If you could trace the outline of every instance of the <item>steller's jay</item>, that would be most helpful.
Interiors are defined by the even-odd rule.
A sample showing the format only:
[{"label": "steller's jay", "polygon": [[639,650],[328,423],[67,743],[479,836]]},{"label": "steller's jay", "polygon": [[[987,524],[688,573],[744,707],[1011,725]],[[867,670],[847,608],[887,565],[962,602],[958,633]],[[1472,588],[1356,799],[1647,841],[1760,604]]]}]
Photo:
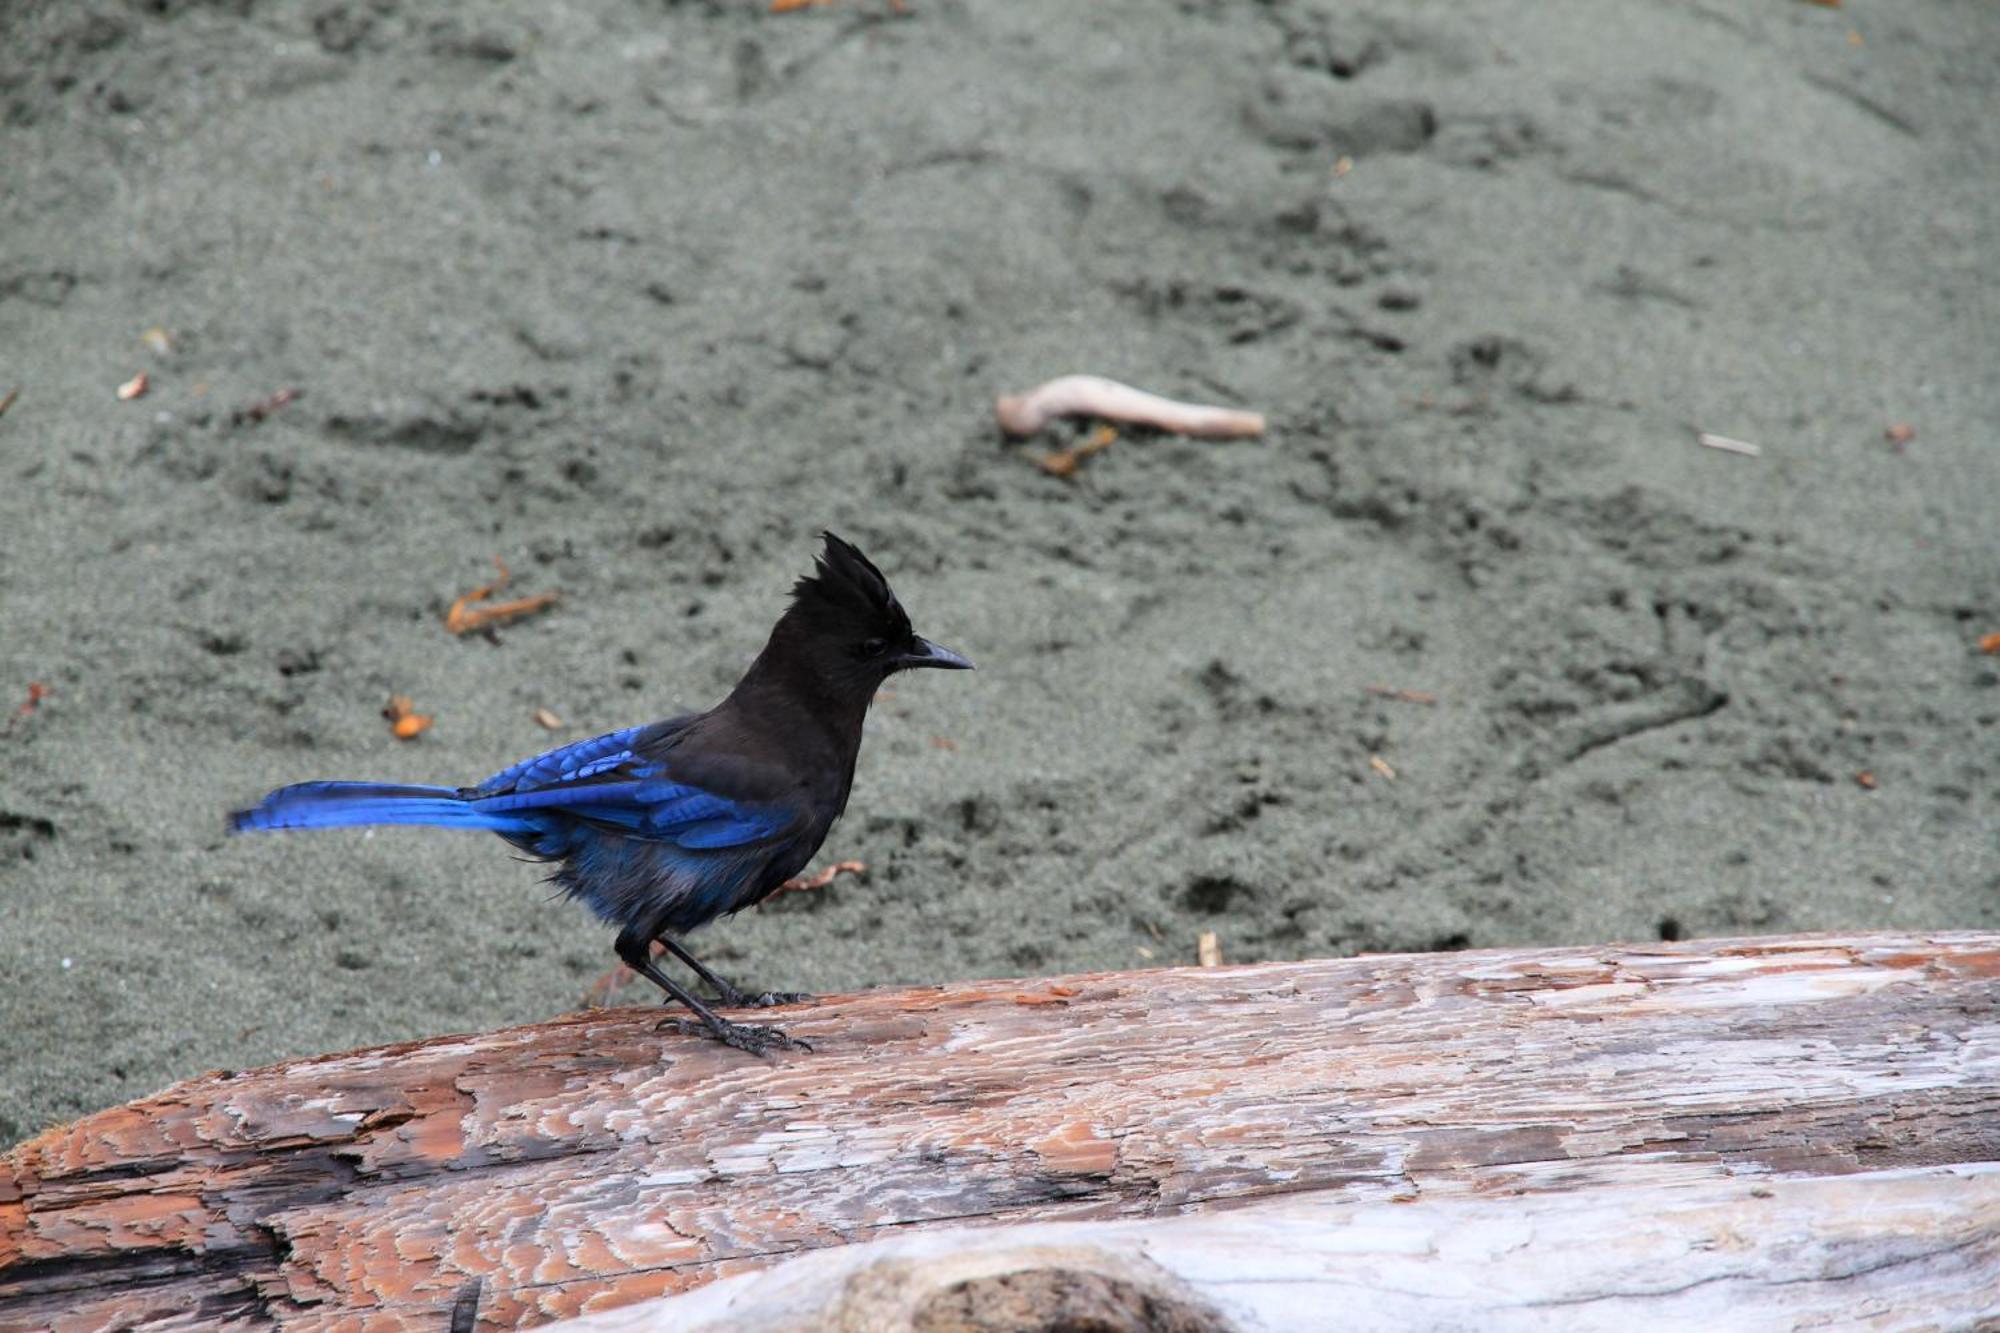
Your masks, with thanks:
[{"label": "steller's jay", "polygon": [[730,1023],[654,965],[651,946],[656,939],[714,989],[723,1007],[784,1002],[797,997],[769,994],[751,1000],[698,962],[676,939],[713,919],[761,901],[807,865],[848,801],[867,707],[887,676],[910,667],[970,668],[968,660],[918,636],[883,575],[855,546],[828,532],[813,574],[797,580],[791,602],[763,649],[727,698],[711,709],[576,742],[518,763],[469,788],[323,780],[287,786],[229,817],[234,831],[386,824],[422,824],[491,830],[535,859],[559,863],[551,879],[621,929],[614,948],[621,961],[691,1010],[714,1038],[749,1052],[799,1043],[775,1028]]}]

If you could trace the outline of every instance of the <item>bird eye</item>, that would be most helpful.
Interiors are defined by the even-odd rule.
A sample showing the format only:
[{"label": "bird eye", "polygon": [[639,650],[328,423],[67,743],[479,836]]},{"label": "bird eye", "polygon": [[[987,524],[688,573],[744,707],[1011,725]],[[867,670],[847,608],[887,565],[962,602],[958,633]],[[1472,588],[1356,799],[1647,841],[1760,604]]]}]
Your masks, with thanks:
[{"label": "bird eye", "polygon": [[877,637],[866,640],[861,646],[862,655],[872,658],[880,656],[887,650],[888,644],[885,639]]}]

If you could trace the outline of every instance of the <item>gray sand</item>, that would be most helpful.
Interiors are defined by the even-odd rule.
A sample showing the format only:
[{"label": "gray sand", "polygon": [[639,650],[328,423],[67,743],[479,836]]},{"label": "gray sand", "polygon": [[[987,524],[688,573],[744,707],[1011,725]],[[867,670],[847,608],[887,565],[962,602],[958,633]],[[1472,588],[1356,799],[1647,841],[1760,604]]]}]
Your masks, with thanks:
[{"label": "gray sand", "polygon": [[[1187,963],[1206,928],[1232,959],[1796,930],[2000,926],[1995,820],[2000,663],[1974,646],[2000,623],[2000,340],[1993,271],[2000,248],[2000,7],[1979,0],[1549,5],[910,2],[907,18],[860,0],[774,17],[760,1],[578,5],[159,2],[15,7],[0,40],[0,389],[22,389],[0,426],[0,689],[9,712],[35,680],[54,694],[0,734],[0,1143],[201,1070],[556,1014],[611,963],[610,935],[487,837],[410,828],[227,840],[222,813],[280,783],[322,776],[469,781],[557,740],[711,703],[747,662],[825,526],[856,538],[887,568],[923,631],[972,655],[978,674],[902,679],[875,712],[852,807],[823,852],[871,870],[712,927],[695,944],[752,984],[829,991],[894,982]],[[1267,410],[1275,429],[1260,443],[1125,437],[1064,482],[1032,465],[1040,448],[998,438],[991,397],[1072,370]],[[486,639],[446,636],[439,617],[501,557],[559,608]],[[438,719],[420,742],[392,740],[378,711],[395,691]],[[258,425],[231,412],[289,384],[304,396]],[[1760,443],[1755,460],[1697,447],[1697,428]],[[154,388],[130,403],[112,389],[143,367]],[[1434,693],[1431,706],[1366,693],[1369,684]]]}]

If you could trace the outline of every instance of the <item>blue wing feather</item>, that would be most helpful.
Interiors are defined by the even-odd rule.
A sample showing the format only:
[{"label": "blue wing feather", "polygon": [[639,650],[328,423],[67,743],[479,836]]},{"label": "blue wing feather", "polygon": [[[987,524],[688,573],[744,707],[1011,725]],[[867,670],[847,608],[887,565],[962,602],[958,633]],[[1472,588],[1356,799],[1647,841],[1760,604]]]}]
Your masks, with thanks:
[{"label": "blue wing feather", "polygon": [[481,797],[540,788],[552,783],[593,775],[634,759],[633,744],[646,728],[642,726],[623,729],[562,746],[520,762],[490,777],[476,787],[473,794]]},{"label": "blue wing feather", "polygon": [[684,848],[705,850],[737,847],[766,840],[783,828],[789,821],[784,814],[767,810],[740,810],[728,817],[705,820],[679,826],[673,832],[671,841]]},{"label": "blue wing feather", "polygon": [[635,836],[701,850],[740,847],[770,838],[791,823],[791,812],[771,804],[734,800],[665,776],[663,764],[638,759],[642,728],[630,728],[562,746],[501,771],[472,790],[471,807],[485,816],[545,811],[632,830]]},{"label": "blue wing feather", "polygon": [[640,783],[625,781],[621,782],[588,782],[516,792],[474,799],[471,803],[476,810],[492,813],[541,809],[572,809],[584,804],[616,806],[634,804]]},{"label": "blue wing feather", "polygon": [[[492,830],[533,856],[561,863],[553,879],[608,920],[684,932],[758,897],[775,878],[794,872],[817,843],[809,824],[810,811],[769,795],[786,789],[755,772],[735,779],[766,799],[735,798],[674,775],[676,738],[695,718],[685,717],[614,732],[559,747],[502,770],[475,787],[457,788],[361,782],[304,783],[273,792],[255,807],[230,816],[236,831],[378,824],[426,824]],[[715,769],[683,765],[706,775]]]}]

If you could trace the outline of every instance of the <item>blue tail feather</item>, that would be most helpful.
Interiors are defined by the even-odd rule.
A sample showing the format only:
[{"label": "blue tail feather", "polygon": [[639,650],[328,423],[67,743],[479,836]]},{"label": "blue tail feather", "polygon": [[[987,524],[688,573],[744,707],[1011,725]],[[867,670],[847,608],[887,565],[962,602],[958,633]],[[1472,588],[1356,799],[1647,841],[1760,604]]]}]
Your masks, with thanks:
[{"label": "blue tail feather", "polygon": [[230,830],[237,832],[384,824],[412,824],[472,828],[505,833],[531,832],[537,825],[526,819],[480,810],[460,797],[456,788],[362,782],[323,781],[297,784],[273,791],[252,808],[230,814]]}]

